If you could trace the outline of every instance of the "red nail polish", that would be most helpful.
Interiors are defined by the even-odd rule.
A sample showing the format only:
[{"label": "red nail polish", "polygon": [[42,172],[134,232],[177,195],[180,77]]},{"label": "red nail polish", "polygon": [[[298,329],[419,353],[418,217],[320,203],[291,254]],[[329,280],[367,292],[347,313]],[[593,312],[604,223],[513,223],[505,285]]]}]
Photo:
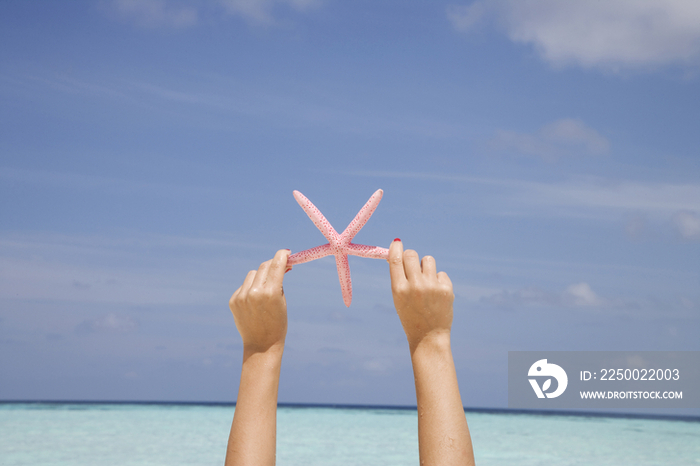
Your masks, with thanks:
[{"label": "red nail polish", "polygon": [[396,238],[392,241],[396,242],[397,241],[401,241],[401,239],[400,238]]},{"label": "red nail polish", "polygon": [[284,273],[286,274],[288,272],[292,270],[291,266],[290,268],[287,268]]},{"label": "red nail polish", "polygon": [[292,251],[290,249],[286,248],[283,250]]}]

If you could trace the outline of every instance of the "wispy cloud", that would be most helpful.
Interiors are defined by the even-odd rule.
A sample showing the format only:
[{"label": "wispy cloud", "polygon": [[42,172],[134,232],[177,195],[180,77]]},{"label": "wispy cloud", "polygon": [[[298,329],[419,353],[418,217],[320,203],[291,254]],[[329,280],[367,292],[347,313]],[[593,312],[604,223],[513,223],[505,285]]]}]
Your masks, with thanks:
[{"label": "wispy cloud", "polygon": [[203,186],[163,183],[97,175],[90,175],[68,172],[16,168],[0,166],[0,180],[7,182],[21,183],[23,185],[75,190],[83,190],[95,193],[112,193],[125,194],[134,193],[175,198],[190,198],[198,195],[203,198],[224,195],[228,192],[225,189],[207,186]]},{"label": "wispy cloud", "polygon": [[629,216],[625,225],[625,231],[630,239],[637,239],[642,238],[647,228],[647,220],[644,215],[637,214],[633,214]]},{"label": "wispy cloud", "polygon": [[568,286],[563,292],[553,292],[534,287],[530,287],[513,290],[505,290],[486,296],[481,297],[479,301],[483,304],[508,309],[534,307],[597,308],[607,306],[610,302],[598,296],[587,282],[581,282]]},{"label": "wispy cloud", "polygon": [[692,300],[678,295],[663,297],[638,294],[631,296],[601,296],[586,281],[567,286],[564,290],[545,289],[535,286],[512,289],[505,289],[472,302],[470,306],[483,309],[484,311],[495,310],[519,313],[558,313],[562,311],[596,319],[608,320],[613,316],[628,318],[638,321],[643,320],[659,323],[659,319],[681,319],[698,322],[697,306]]},{"label": "wispy cloud", "polygon": [[504,311],[525,312],[546,312],[564,310],[568,312],[577,312],[581,315],[598,316],[598,318],[607,318],[612,315],[625,316],[631,316],[635,319],[656,319],[660,316],[669,317],[698,319],[694,311],[695,306],[692,300],[685,297],[673,297],[663,298],[644,296],[602,296],[595,291],[588,282],[578,282],[570,285],[560,290],[544,289],[536,286],[501,290],[481,297],[477,300],[472,300],[472,306],[481,307],[485,309],[499,309]]},{"label": "wispy cloud", "polygon": [[120,19],[131,22],[139,27],[149,29],[165,28],[170,29],[184,29],[199,25],[201,16],[212,18],[217,18],[236,16],[244,19],[250,24],[260,26],[267,26],[279,24],[285,11],[298,12],[304,12],[321,5],[324,0],[219,0],[207,3],[190,0],[113,0],[107,5],[110,12]]},{"label": "wispy cloud", "polygon": [[286,7],[298,12],[304,11],[317,6],[321,4],[321,0],[220,0],[220,3],[228,13],[242,17],[254,24],[268,25],[273,24],[277,21],[274,14],[277,9]]},{"label": "wispy cloud", "polygon": [[355,99],[332,93],[314,86],[302,85],[295,94],[253,83],[217,75],[195,75],[198,85],[120,79],[105,78],[98,81],[82,80],[60,75],[0,75],[0,79],[23,92],[57,92],[79,97],[85,101],[109,102],[135,109],[141,114],[146,111],[162,116],[177,117],[179,121],[208,129],[232,130],[231,119],[244,118],[246,123],[258,119],[265,122],[255,126],[280,127],[285,129],[314,128],[320,131],[336,131],[342,134],[379,135],[392,134],[416,136],[437,140],[457,139],[468,140],[474,129],[464,124],[425,114],[385,110],[370,111]]},{"label": "wispy cloud", "polygon": [[487,22],[491,22],[504,31],[513,42],[533,45],[545,61],[557,66],[573,64],[585,67],[598,67],[607,69],[634,68],[681,63],[697,63],[700,56],[700,3],[693,0],[621,0],[566,2],[555,0],[478,0],[468,5],[451,5],[447,10],[447,16],[453,27],[460,31],[471,31]]},{"label": "wispy cloud", "polygon": [[563,301],[579,307],[593,307],[602,305],[604,302],[591,288],[589,284],[585,282],[580,282],[582,283],[573,284],[568,287],[563,294]]},{"label": "wispy cloud", "polygon": [[476,1],[468,5],[448,5],[446,9],[447,17],[451,24],[456,30],[464,32],[471,31],[482,25],[487,16],[490,12],[490,5],[482,1]]},{"label": "wispy cloud", "polygon": [[558,120],[544,126],[535,133],[521,133],[502,130],[497,132],[496,136],[490,141],[490,145],[496,150],[540,157],[545,160],[552,161],[564,156],[582,156],[606,154],[609,150],[609,142],[595,130],[589,127],[579,120],[567,118]]},{"label": "wispy cloud", "polygon": [[[561,182],[542,182],[434,173],[375,171],[359,171],[350,173],[359,176],[414,179],[438,182],[451,182],[457,185],[477,185],[491,203],[498,202],[522,209],[523,214],[532,214],[536,211],[553,215],[574,215],[584,210],[595,215],[596,211],[600,213],[615,212],[645,212],[656,217],[664,217],[668,220],[672,216],[682,211],[695,212],[700,211],[700,184],[682,183],[643,182],[589,177],[585,178],[575,178]],[[491,195],[491,190],[498,191],[500,202]],[[470,204],[478,203],[478,198],[470,198]],[[493,209],[494,214],[501,211]]]},{"label": "wispy cloud", "polygon": [[78,334],[103,333],[125,333],[138,329],[138,321],[127,315],[118,315],[114,313],[110,313],[101,317],[94,319],[85,320],[75,327],[75,332]]},{"label": "wispy cloud", "polygon": [[251,267],[245,257],[248,250],[258,250],[265,247],[256,244],[240,243],[230,236],[186,237],[146,234],[116,235],[112,237],[83,235],[41,234],[25,234],[19,235],[3,234],[0,238],[0,299],[45,300],[86,303],[141,305],[166,304],[183,305],[225,302],[230,285],[225,281],[238,266],[241,275]]},{"label": "wispy cloud", "polygon": [[132,21],[138,26],[146,28],[158,28],[162,27],[173,28],[184,28],[196,25],[198,20],[198,13],[196,8],[187,6],[175,6],[166,2],[166,0],[113,0],[112,7],[117,15],[126,20]]},{"label": "wispy cloud", "polygon": [[648,183],[627,181],[613,182],[602,180],[596,180],[587,181],[583,180],[557,184],[529,183],[530,191],[530,201],[545,206],[573,207],[647,212],[658,215],[670,215],[683,210],[697,210],[700,205],[700,185],[695,184]]},{"label": "wispy cloud", "polygon": [[691,240],[700,240],[700,215],[691,211],[683,211],[675,214],[674,221],[676,226],[680,234],[685,238]]}]

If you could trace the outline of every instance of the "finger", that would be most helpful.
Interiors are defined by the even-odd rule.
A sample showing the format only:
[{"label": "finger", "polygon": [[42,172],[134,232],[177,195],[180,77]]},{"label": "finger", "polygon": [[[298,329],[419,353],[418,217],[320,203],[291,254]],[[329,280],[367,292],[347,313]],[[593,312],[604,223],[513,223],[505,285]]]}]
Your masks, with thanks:
[{"label": "finger", "polygon": [[422,272],[427,277],[432,279],[436,278],[436,263],[434,257],[427,255],[429,256],[424,256],[421,262]]},{"label": "finger", "polygon": [[287,268],[287,260],[290,254],[290,250],[286,249],[282,249],[277,252],[271,262],[267,274],[267,283],[277,285],[281,287],[285,272]]},{"label": "finger", "polygon": [[262,263],[259,268],[251,285],[251,289],[255,289],[263,287],[267,280],[268,270],[271,264],[272,260],[267,261]]},{"label": "finger", "polygon": [[236,293],[241,292],[246,292],[251,286],[258,271],[254,270],[250,270],[252,271],[249,271],[245,278],[243,283]]},{"label": "finger", "polygon": [[391,244],[389,250],[389,258],[388,258],[390,269],[390,274],[392,285],[396,285],[406,281],[406,277],[404,269],[403,258],[403,245],[400,239],[396,238]]},{"label": "finger", "polygon": [[421,274],[421,269],[420,260],[419,256],[417,252],[413,250],[406,250],[403,255],[404,267],[407,279],[411,281],[415,280],[419,278]]},{"label": "finger", "polygon": [[236,298],[242,293],[246,293],[250,287],[253,281],[256,274],[256,270],[250,270],[246,276],[243,283],[233,294],[229,302],[231,308],[232,307]]},{"label": "finger", "polygon": [[442,271],[437,274],[437,276],[438,282],[444,284],[448,285],[452,289],[453,286],[451,280],[447,274],[446,272]]}]

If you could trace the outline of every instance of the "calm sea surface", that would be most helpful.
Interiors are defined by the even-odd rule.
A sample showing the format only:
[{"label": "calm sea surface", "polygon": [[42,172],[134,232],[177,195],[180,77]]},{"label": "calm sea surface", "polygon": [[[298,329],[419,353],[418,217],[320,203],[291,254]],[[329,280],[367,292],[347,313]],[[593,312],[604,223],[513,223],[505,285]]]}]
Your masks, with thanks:
[{"label": "calm sea surface", "polygon": [[[234,407],[230,406],[121,404],[9,404],[0,404],[0,465],[87,465],[222,465]],[[481,466],[494,465],[636,465],[700,465],[700,422],[596,417],[473,413],[468,411],[467,416],[471,431],[477,463]],[[280,407],[278,415],[278,465],[383,465],[418,465],[417,416],[413,410]]]}]

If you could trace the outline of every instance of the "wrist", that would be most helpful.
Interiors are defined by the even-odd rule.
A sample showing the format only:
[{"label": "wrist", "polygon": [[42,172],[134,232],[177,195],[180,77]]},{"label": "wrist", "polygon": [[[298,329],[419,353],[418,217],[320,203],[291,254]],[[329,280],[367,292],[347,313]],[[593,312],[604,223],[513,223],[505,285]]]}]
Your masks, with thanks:
[{"label": "wrist", "polygon": [[442,355],[446,353],[451,354],[451,348],[450,331],[446,329],[444,330],[436,330],[429,332],[421,337],[413,340],[414,341],[409,340],[409,346],[412,359],[418,357],[428,357],[434,355]]},{"label": "wrist", "polygon": [[262,349],[260,346],[250,345],[244,345],[243,358],[244,362],[252,357],[262,362],[274,363],[276,361],[281,361],[284,350],[284,341],[283,341]]}]

